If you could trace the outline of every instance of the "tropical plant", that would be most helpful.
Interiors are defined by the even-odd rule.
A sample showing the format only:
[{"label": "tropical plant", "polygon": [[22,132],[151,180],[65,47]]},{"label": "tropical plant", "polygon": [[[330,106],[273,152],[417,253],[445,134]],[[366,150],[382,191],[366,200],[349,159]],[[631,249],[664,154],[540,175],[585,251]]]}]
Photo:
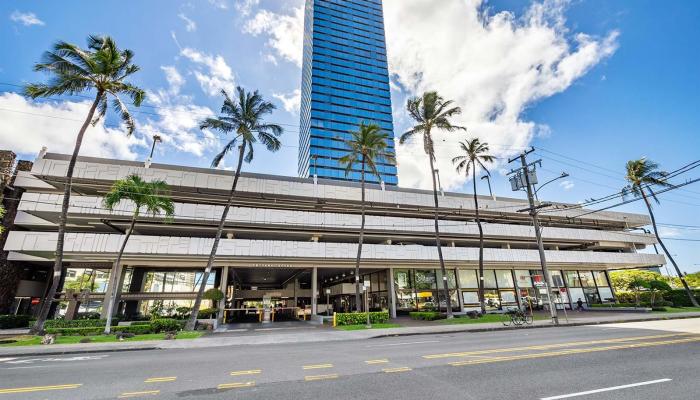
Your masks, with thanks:
[{"label": "tropical plant", "polygon": [[674,267],[679,278],[690,300],[694,307],[700,307],[698,303],[684,278],[682,273],[675,260],[670,253],[659,235],[655,218],[649,198],[653,199],[658,205],[660,202],[653,190],[654,187],[670,187],[674,186],[667,181],[668,172],[659,170],[659,164],[645,158],[640,159],[628,161],[626,168],[626,179],[629,183],[622,191],[623,197],[628,197],[631,195],[636,198],[641,197],[644,201],[648,211],[654,230],[656,238]]},{"label": "tropical plant", "polygon": [[94,99],[86,117],[78,132],[73,152],[67,167],[61,213],[59,219],[53,274],[50,286],[43,301],[33,332],[41,332],[52,305],[60,280],[62,268],[64,239],[73,178],[73,173],[84,135],[90,123],[94,125],[107,113],[108,99],[112,98],[112,107],[120,116],[125,125],[127,135],[131,135],[136,127],[127,107],[120,98],[121,94],[129,96],[134,106],[140,106],[145,97],[145,91],[125,81],[126,78],[138,71],[139,67],[132,63],[134,53],[129,50],[121,50],[111,37],[90,35],[87,40],[88,48],[83,49],[76,45],[61,41],[57,42],[51,51],[45,52],[40,63],[34,65],[34,70],[51,74],[49,83],[30,84],[24,87],[24,93],[31,98],[48,97],[65,94],[74,95],[86,92],[94,92]]},{"label": "tropical plant", "polygon": [[633,292],[635,296],[635,305],[638,306],[640,305],[640,292],[645,289],[650,287],[649,281],[645,280],[640,277],[634,277],[628,284],[627,289]]},{"label": "tropical plant", "polygon": [[222,300],[223,300],[225,296],[224,294],[220,289],[216,288],[212,288],[207,290],[206,290],[204,294],[203,295],[203,299],[210,300],[211,302],[211,308],[216,308],[218,304],[217,303]]},{"label": "tropical plant", "polygon": [[435,237],[439,261],[443,279],[443,287],[446,298],[447,318],[453,318],[450,297],[444,260],[442,252],[439,228],[439,207],[434,162],[436,161],[433,135],[433,130],[437,129],[452,132],[459,130],[466,130],[466,128],[452,124],[451,118],[462,113],[460,107],[453,106],[453,101],[444,99],[435,92],[426,92],[422,96],[409,99],[407,103],[407,110],[416,123],[413,127],[401,135],[400,140],[401,144],[416,136],[422,135],[424,151],[428,156],[433,189]]},{"label": "tropical plant", "polygon": [[475,208],[475,218],[479,232],[479,284],[478,295],[482,314],[486,314],[486,309],[484,295],[484,263],[483,259],[484,245],[484,235],[479,213],[479,208],[476,183],[476,171],[477,167],[483,169],[490,177],[490,172],[484,163],[493,163],[497,158],[489,154],[489,148],[488,143],[482,143],[477,137],[460,143],[460,148],[465,153],[452,159],[453,164],[457,164],[456,168],[457,172],[464,172],[467,177],[471,174],[473,185],[473,196]]},{"label": "tropical plant", "polygon": [[360,287],[360,264],[365,226],[365,188],[367,168],[381,182],[381,176],[377,168],[377,162],[393,162],[394,158],[393,154],[387,153],[389,135],[383,131],[378,124],[361,122],[356,131],[350,132],[351,139],[341,139],[348,148],[347,154],[339,159],[340,164],[344,166],[346,178],[354,169],[360,168],[361,194],[361,222],[355,268],[356,311],[360,312],[361,308]]},{"label": "tropical plant", "polygon": [[671,286],[667,282],[660,280],[653,280],[648,283],[648,288],[651,293],[651,299],[650,304],[654,308],[658,293],[659,295],[672,290]]},{"label": "tropical plant", "polygon": [[[165,217],[166,223],[170,221],[174,215],[175,209],[167,184],[161,180],[146,182],[139,175],[132,174],[123,179],[117,180],[103,199],[104,207],[111,211],[124,200],[132,203],[134,207],[131,218],[130,224],[119,251],[111,273],[109,285],[112,289],[109,293],[109,298],[105,300],[106,314],[108,318],[112,316],[117,293],[117,286],[121,272],[121,259],[128,241],[132,234],[138,218],[142,210],[154,217],[161,214]],[[110,334],[110,325],[106,323],[104,334]]]},{"label": "tropical plant", "polygon": [[615,292],[629,290],[629,285],[632,280],[639,279],[649,282],[655,280],[661,280],[666,279],[660,274],[649,270],[631,269],[612,271],[609,273],[610,283]]},{"label": "tropical plant", "polygon": [[233,201],[243,161],[252,162],[254,155],[254,144],[259,141],[270,151],[275,152],[282,146],[278,138],[284,131],[279,125],[265,122],[264,117],[276,108],[272,103],[265,101],[258,91],[251,93],[237,86],[237,99],[231,99],[225,90],[221,90],[224,98],[220,116],[213,118],[208,118],[201,122],[200,129],[213,129],[225,134],[232,133],[233,137],[215,157],[212,163],[212,167],[218,167],[226,154],[238,147],[238,160],[231,189],[219,222],[205,270],[191,314],[186,326],[186,330],[193,330],[195,326],[206,284],[209,278],[216,255],[229,210]]}]

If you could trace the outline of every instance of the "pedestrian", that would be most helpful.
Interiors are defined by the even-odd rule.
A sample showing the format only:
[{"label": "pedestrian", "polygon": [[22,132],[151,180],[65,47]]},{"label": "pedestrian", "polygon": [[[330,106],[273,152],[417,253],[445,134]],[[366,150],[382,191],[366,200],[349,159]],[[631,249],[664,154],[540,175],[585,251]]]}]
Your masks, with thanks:
[{"label": "pedestrian", "polygon": [[577,303],[576,301],[577,307],[577,311],[584,311],[583,302],[581,298],[578,298]]}]

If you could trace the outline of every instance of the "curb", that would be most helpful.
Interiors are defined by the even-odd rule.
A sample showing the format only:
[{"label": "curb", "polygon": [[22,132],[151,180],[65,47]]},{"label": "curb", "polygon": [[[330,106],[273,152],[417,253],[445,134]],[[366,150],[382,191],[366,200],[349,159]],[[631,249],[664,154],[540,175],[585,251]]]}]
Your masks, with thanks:
[{"label": "curb", "polygon": [[64,351],[36,352],[15,353],[7,354],[0,354],[0,358],[13,357],[42,356],[68,355],[71,354],[87,354],[102,353],[125,352],[129,352],[151,350],[160,350],[160,348],[156,346],[148,346],[150,347],[136,348],[123,348],[101,349],[82,350],[76,349],[68,349]]},{"label": "curb", "polygon": [[663,316],[632,320],[626,319],[621,319],[606,321],[574,322],[557,325],[546,324],[525,326],[516,327],[510,326],[467,329],[454,329],[436,332],[418,332],[402,333],[400,332],[388,334],[378,334],[367,339],[373,339],[391,337],[437,334],[472,333],[499,331],[505,331],[531,329],[556,328],[560,328],[584,326],[610,324],[644,322],[667,320],[674,320],[700,318],[700,315],[694,315],[692,316]]}]

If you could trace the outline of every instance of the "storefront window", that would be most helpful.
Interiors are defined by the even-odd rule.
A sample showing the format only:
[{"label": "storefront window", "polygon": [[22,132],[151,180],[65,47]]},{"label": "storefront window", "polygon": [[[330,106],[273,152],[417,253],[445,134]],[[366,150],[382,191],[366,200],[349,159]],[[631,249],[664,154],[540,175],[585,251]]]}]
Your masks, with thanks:
[{"label": "storefront window", "polygon": [[379,272],[378,275],[379,291],[384,291],[388,290],[387,287],[387,273],[385,272]]},{"label": "storefront window", "polygon": [[67,268],[63,288],[64,291],[71,290],[77,293],[86,290],[92,293],[104,293],[108,284],[110,270],[104,269],[82,268]]},{"label": "storefront window", "polygon": [[478,292],[474,291],[463,291],[462,294],[463,304],[466,306],[470,305],[479,304]]},{"label": "storefront window", "polygon": [[459,283],[462,288],[478,288],[478,284],[477,271],[468,269],[458,269],[459,277]]},{"label": "storefront window", "polygon": [[564,280],[563,280],[561,271],[557,270],[553,270],[555,271],[550,271],[550,274],[552,278],[552,283],[555,288],[561,288],[565,287]]},{"label": "storefront window", "polygon": [[577,271],[565,271],[566,282],[569,288],[570,287],[581,287],[581,282]]},{"label": "storefront window", "polygon": [[434,270],[414,270],[415,282],[415,288],[419,290],[430,290],[436,288],[436,276]]},{"label": "storefront window", "polygon": [[437,291],[433,290],[418,290],[416,294],[417,300],[417,309],[420,311],[429,311],[436,310],[438,306],[437,301]]},{"label": "storefront window", "polygon": [[497,283],[494,272],[493,270],[485,270],[484,273],[484,287],[487,288],[497,288]]},{"label": "storefront window", "polygon": [[[448,269],[446,271],[448,279],[448,288],[451,289],[456,289],[455,270],[449,269]],[[444,290],[442,280],[442,275],[441,270],[437,269],[436,272],[437,281],[438,287],[440,290]]]},{"label": "storefront window", "polygon": [[595,283],[593,277],[593,275],[591,271],[579,271],[580,280],[581,280],[582,287],[591,287],[595,288]]},{"label": "storefront window", "polygon": [[416,309],[416,303],[415,294],[412,289],[397,289],[396,293],[397,309],[404,311],[411,311]]},{"label": "storefront window", "polygon": [[[168,271],[162,272],[148,271],[145,276],[143,288],[144,292],[149,292],[160,293],[164,292],[168,293],[179,292],[193,292],[197,290],[203,278],[203,273],[190,271]],[[210,274],[208,281],[206,285],[206,289],[213,288],[215,279],[215,274]]]},{"label": "storefront window", "polygon": [[585,288],[584,290],[584,294],[586,298],[586,301],[589,305],[594,304],[600,304],[601,302],[600,295],[599,297],[598,292],[596,288]]},{"label": "storefront window", "polygon": [[523,288],[528,288],[533,287],[532,282],[530,275],[530,271],[528,270],[515,270],[515,274],[517,282],[518,287]]},{"label": "storefront window", "polygon": [[[457,290],[449,290],[450,298],[450,304],[453,311],[459,311],[459,302],[457,296]],[[438,292],[439,294],[439,306],[441,311],[445,311],[447,308],[444,294],[444,290]]]},{"label": "storefront window", "polygon": [[512,275],[512,271],[508,270],[496,270],[495,272],[497,280],[498,286],[500,288],[513,288],[514,284]]},{"label": "storefront window", "polygon": [[606,275],[604,271],[593,271],[593,273],[596,283],[598,287],[608,287],[609,285]]},{"label": "storefront window", "polygon": [[515,291],[503,291],[503,289],[500,293],[502,302],[504,304],[515,304],[517,303],[516,298]]},{"label": "storefront window", "polygon": [[487,309],[498,309],[500,306],[500,298],[497,290],[484,290],[484,294],[485,304]]},{"label": "storefront window", "polygon": [[394,274],[395,284],[396,289],[404,289],[413,288],[410,270],[394,270]]},{"label": "storefront window", "polygon": [[599,294],[602,302],[605,303],[611,303],[615,302],[615,300],[612,291],[609,287],[601,287],[597,290],[599,290]]}]

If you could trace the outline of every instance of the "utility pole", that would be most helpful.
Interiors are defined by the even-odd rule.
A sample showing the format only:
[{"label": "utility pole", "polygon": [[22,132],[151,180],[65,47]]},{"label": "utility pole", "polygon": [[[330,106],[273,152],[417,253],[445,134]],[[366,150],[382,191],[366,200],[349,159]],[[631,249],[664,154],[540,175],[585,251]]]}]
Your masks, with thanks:
[{"label": "utility pole", "polygon": [[513,190],[517,191],[522,189],[526,189],[529,204],[529,208],[521,211],[528,211],[532,219],[538,247],[542,272],[543,272],[552,321],[555,325],[559,324],[556,307],[553,300],[552,291],[553,284],[551,276],[548,271],[537,211],[540,208],[549,206],[549,204],[535,205],[533,185],[537,183],[536,173],[534,168],[535,164],[541,164],[541,159],[529,164],[527,163],[526,156],[534,151],[534,147],[529,150],[524,152],[519,156],[509,160],[509,164],[520,159],[521,167],[511,170],[510,175],[515,174],[510,179]]}]

